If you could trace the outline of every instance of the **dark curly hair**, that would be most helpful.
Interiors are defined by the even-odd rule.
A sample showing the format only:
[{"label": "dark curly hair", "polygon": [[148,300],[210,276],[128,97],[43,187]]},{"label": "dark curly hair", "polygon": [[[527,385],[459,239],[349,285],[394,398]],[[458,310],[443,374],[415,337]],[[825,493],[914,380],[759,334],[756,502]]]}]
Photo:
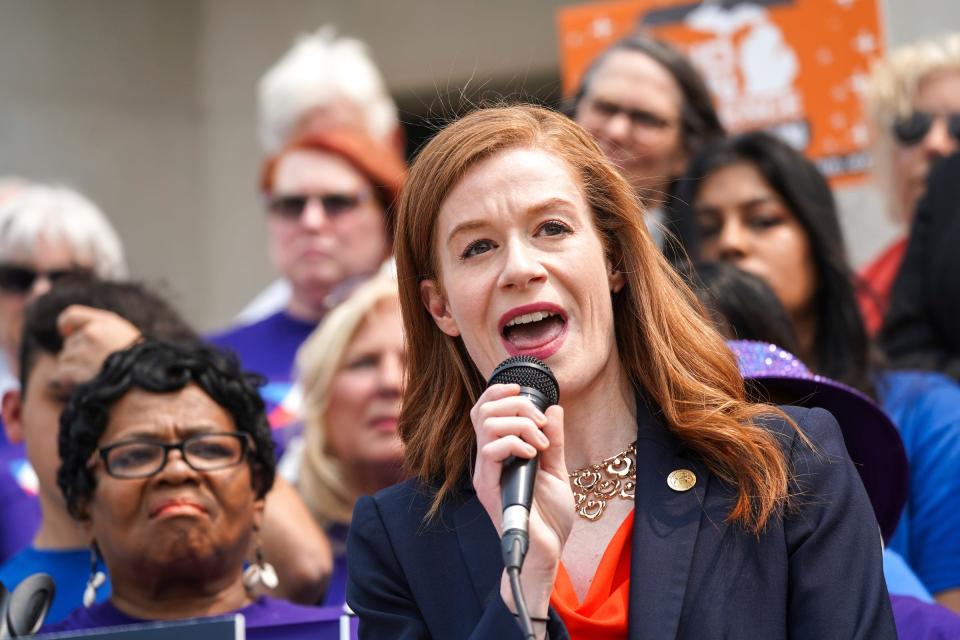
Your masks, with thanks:
[{"label": "dark curly hair", "polygon": [[686,274],[695,294],[720,332],[730,339],[762,341],[772,343],[796,355],[799,348],[791,319],[773,290],[762,278],[740,269],[728,262],[700,263],[691,274]]},{"label": "dark curly hair", "polygon": [[252,483],[258,497],[262,497],[271,489],[275,473],[274,446],[258,388],[263,382],[259,376],[243,372],[235,356],[203,343],[190,347],[149,339],[109,356],[97,376],[74,390],[61,416],[58,443],[61,462],[56,480],[64,496],[69,513],[77,520],[86,520],[86,508],[96,488],[95,478],[88,465],[108,424],[111,407],[130,390],[138,389],[157,394],[178,391],[194,383],[232,416],[238,432],[250,434],[253,442],[248,459],[252,474]]}]

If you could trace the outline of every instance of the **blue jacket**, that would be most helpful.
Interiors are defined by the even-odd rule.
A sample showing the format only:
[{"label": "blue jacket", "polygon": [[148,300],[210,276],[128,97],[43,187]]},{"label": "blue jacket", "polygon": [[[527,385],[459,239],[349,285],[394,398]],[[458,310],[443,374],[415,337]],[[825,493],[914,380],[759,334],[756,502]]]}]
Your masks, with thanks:
[{"label": "blue jacket", "polygon": [[[641,405],[638,411],[637,478],[630,586],[629,637],[636,640],[675,638],[884,640],[897,638],[883,575],[880,532],[863,486],[846,453],[838,424],[826,410],[788,407],[787,411],[814,443],[815,451],[803,443],[784,420],[770,420],[766,425],[782,443],[794,471],[793,504],[784,517],[772,519],[759,537],[725,521],[736,492],[711,472]],[[502,567],[497,532],[466,480],[455,497],[446,500],[433,520],[424,521],[433,492],[414,479],[358,501],[348,539],[349,578],[346,599],[360,618],[360,638],[467,638],[503,640],[522,637],[517,624],[499,596]],[[691,491],[675,492],[666,485],[667,474],[678,468],[692,469],[699,480]],[[551,639],[568,637],[559,616],[551,609],[548,630]]]}]

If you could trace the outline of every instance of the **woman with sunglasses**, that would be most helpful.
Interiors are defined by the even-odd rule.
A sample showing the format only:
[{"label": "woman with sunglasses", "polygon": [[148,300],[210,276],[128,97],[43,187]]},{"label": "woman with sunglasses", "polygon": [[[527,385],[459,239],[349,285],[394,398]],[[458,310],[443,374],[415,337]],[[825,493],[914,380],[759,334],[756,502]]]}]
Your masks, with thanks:
[{"label": "woman with sunglasses", "polygon": [[27,303],[49,289],[53,281],[72,273],[85,272],[107,281],[126,277],[127,269],[119,237],[105,216],[94,204],[78,193],[64,187],[34,184],[20,187],[0,208],[0,346],[9,364],[15,361],[22,324],[23,311]]},{"label": "woman with sunglasses", "polygon": [[[257,585],[276,586],[276,573],[261,552],[258,532],[262,522],[265,496],[274,480],[273,446],[254,379],[241,372],[236,361],[207,346],[187,348],[146,340],[128,350],[111,354],[97,377],[76,389],[61,417],[59,446],[62,462],[57,479],[70,514],[88,530],[94,550],[84,607],[50,630],[97,628],[147,621],[215,616],[235,612],[244,614],[248,628],[311,619],[317,610],[255,595]],[[109,572],[112,588],[108,601],[92,605],[104,577],[95,567],[101,557]],[[244,571],[244,560],[251,548],[256,549],[256,560]]]},{"label": "woman with sunglasses", "polygon": [[[17,184],[4,194],[0,209],[0,396],[17,386],[18,371],[16,366],[25,309],[28,303],[51,288],[51,283],[67,274],[86,272],[106,280],[125,278],[127,270],[119,237],[102,212],[82,195],[64,187],[39,184]],[[0,428],[0,563],[30,544],[40,515],[36,499],[36,488],[23,445],[10,444]]]},{"label": "woman with sunglasses", "polygon": [[[901,229],[909,227],[924,191],[929,173],[935,162],[960,149],[960,32],[914,43],[896,49],[873,69],[867,92],[867,104],[873,131],[874,178],[886,197],[892,221]],[[859,300],[870,335],[878,331],[888,307],[890,293],[906,249],[906,237],[899,237],[861,271],[862,283]]]},{"label": "woman with sunglasses", "polygon": [[270,384],[263,390],[272,427],[286,426],[296,412],[296,393],[291,390],[295,352],[326,314],[359,283],[375,273],[391,252],[390,210],[402,184],[406,166],[397,152],[354,130],[342,129],[301,136],[265,162],[260,183],[264,198],[269,251],[275,269],[290,283],[291,293],[285,309],[256,322],[232,328],[210,338],[213,343],[235,351],[246,369],[265,376]]},{"label": "woman with sunglasses", "polygon": [[692,162],[683,188],[679,201],[690,203],[700,228],[703,260],[728,262],[765,280],[786,310],[796,337],[796,355],[814,371],[860,390],[878,401],[899,429],[909,461],[910,492],[905,513],[887,546],[902,555],[939,602],[960,612],[960,475],[955,471],[960,461],[960,387],[944,375],[882,370],[864,327],[854,293],[854,278],[847,260],[835,204],[826,180],[814,165],[787,144],[765,133],[748,133],[707,147]]}]

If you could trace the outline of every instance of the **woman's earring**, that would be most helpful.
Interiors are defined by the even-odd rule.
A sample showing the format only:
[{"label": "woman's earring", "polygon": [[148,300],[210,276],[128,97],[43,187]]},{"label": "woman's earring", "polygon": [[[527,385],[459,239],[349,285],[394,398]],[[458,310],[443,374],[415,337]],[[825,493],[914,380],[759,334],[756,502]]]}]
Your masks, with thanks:
[{"label": "woman's earring", "polygon": [[91,560],[90,573],[84,591],[82,600],[84,607],[90,607],[96,602],[97,596],[97,589],[106,582],[106,574],[99,570],[99,556],[97,544],[93,543],[90,548],[91,552]]},{"label": "woman's earring", "polygon": [[260,543],[258,542],[255,553],[255,563],[247,567],[243,574],[243,583],[247,590],[254,590],[257,586],[261,584],[268,589],[272,590],[276,588],[279,582],[278,577],[274,568],[270,563],[265,561],[263,557]]}]

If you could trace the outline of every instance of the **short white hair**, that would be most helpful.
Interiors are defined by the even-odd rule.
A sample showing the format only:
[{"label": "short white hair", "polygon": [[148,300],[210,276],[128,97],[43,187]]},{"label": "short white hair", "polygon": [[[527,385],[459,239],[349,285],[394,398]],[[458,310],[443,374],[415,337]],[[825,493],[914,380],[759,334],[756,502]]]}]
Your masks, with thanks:
[{"label": "short white hair", "polygon": [[338,99],[346,100],[362,110],[368,135],[382,141],[392,134],[398,125],[397,108],[365,44],[353,38],[344,37],[338,38],[333,27],[325,26],[313,33],[299,36],[291,49],[263,75],[259,83],[259,132],[263,150],[269,155],[277,153],[289,139],[301,119],[312,110],[329,104]]},{"label": "short white hair", "polygon": [[30,184],[23,187],[0,205],[0,260],[32,255],[41,236],[66,242],[78,258],[87,261],[97,277],[104,279],[124,279],[127,275],[127,268],[119,236],[99,208],[82,195],[64,186]]}]

